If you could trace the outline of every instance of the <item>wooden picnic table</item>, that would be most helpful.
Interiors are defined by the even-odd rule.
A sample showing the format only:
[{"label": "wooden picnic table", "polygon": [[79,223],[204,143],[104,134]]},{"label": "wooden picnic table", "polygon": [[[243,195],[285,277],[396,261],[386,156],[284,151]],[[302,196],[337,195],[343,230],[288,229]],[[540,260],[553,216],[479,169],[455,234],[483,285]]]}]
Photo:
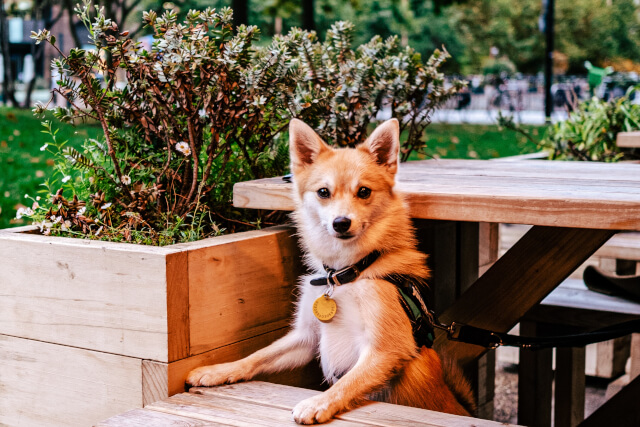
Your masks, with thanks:
[{"label": "wooden picnic table", "polygon": [[[524,224],[560,227],[625,230],[640,230],[640,165],[587,162],[570,162],[535,160],[525,161],[487,160],[428,160],[403,163],[399,168],[397,189],[407,197],[412,217],[425,219]],[[294,210],[290,186],[280,178],[269,178],[234,184],[234,207],[277,210]]]},{"label": "wooden picnic table", "polygon": [[[476,235],[472,238],[457,236],[458,245],[466,241],[477,244],[457,247],[458,260],[446,259],[446,263],[462,265],[468,264],[478,272],[477,229],[469,226],[480,223],[512,223],[529,224],[534,226],[480,277],[474,277],[458,291],[456,298],[441,310],[440,321],[447,322],[455,321],[502,332],[510,330],[529,309],[536,305],[612,236],[620,230],[640,230],[640,165],[534,160],[434,160],[401,163],[397,179],[397,189],[407,200],[413,218],[446,223],[455,222]],[[294,210],[290,185],[279,177],[239,183],[234,186],[234,207],[279,210]],[[441,333],[436,340],[436,347],[457,357],[462,365],[471,364],[487,350],[481,347],[449,341]],[[432,258],[437,258],[437,243]]]}]

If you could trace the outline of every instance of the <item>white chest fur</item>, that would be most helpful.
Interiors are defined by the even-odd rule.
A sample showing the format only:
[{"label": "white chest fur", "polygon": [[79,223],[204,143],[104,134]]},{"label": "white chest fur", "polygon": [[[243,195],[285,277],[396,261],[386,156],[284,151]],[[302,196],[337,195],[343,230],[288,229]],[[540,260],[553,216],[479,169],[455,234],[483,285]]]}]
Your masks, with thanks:
[{"label": "white chest fur", "polygon": [[354,366],[362,353],[370,344],[363,316],[363,310],[370,310],[373,302],[367,298],[367,287],[372,285],[372,281],[358,280],[342,286],[335,287],[331,298],[335,300],[337,307],[336,315],[329,321],[323,322],[317,319],[312,312],[312,307],[315,299],[322,296],[326,288],[322,286],[314,287],[306,283],[303,287],[299,305],[298,320],[308,324],[309,330],[314,332],[324,376],[331,384]]}]

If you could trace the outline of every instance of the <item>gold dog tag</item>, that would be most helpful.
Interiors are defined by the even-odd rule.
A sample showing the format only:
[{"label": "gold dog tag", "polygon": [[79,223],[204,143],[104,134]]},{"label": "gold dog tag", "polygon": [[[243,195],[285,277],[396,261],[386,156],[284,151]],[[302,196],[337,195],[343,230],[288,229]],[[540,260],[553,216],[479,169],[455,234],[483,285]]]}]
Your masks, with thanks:
[{"label": "gold dog tag", "polygon": [[333,318],[337,311],[337,305],[335,301],[326,295],[322,295],[315,300],[313,304],[313,313],[320,321],[327,322]]}]

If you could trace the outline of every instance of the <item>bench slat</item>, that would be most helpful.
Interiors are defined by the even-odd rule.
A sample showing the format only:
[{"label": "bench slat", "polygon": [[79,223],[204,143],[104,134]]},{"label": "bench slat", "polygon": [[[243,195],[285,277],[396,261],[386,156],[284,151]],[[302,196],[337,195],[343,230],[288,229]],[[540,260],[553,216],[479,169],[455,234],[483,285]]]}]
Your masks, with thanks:
[{"label": "bench slat", "polygon": [[[189,393],[183,393],[148,405],[143,409],[133,410],[99,423],[97,427],[125,426],[172,425],[198,426],[203,425],[229,425],[242,427],[296,425],[291,416],[292,409],[299,402],[321,392],[264,382],[249,382],[210,388],[200,387],[191,389]],[[339,415],[331,422],[331,426],[412,426],[416,425],[438,427],[494,427],[507,425],[492,421],[446,414],[422,409],[377,402],[371,402]]]},{"label": "bench slat", "polygon": [[97,424],[96,427],[140,427],[159,426],[166,427],[177,426],[181,427],[220,426],[224,426],[224,424],[215,423],[199,420],[193,418],[180,416],[143,409],[135,409],[113,417]]},{"label": "bench slat", "polygon": [[629,148],[640,148],[640,131],[634,131],[630,132],[620,132],[617,134],[616,141],[618,147]]},{"label": "bench slat", "polygon": [[[415,426],[417,422],[427,426],[489,426],[504,425],[490,421],[458,416],[416,408],[385,403],[376,402],[362,406],[338,416],[342,420],[363,424],[386,426]],[[271,405],[291,411],[296,404],[320,392],[288,386],[255,381],[222,387],[192,389],[194,393],[200,393],[211,396],[226,397],[231,397],[241,400],[247,400],[267,405]]]},{"label": "bench slat", "polygon": [[563,307],[570,308],[628,314],[640,316],[640,304],[618,297],[603,294],[589,290],[585,284],[579,279],[568,279],[560,285],[541,302],[542,305]]},{"label": "bench slat", "polygon": [[[277,427],[294,424],[290,409],[284,409],[242,400],[225,398],[220,396],[200,395],[189,393],[182,393],[169,398],[146,406],[146,409],[180,416],[184,416],[225,425],[230,425],[246,427],[262,426],[267,427]],[[344,427],[355,426],[359,424],[341,420],[336,420],[334,425]]]}]

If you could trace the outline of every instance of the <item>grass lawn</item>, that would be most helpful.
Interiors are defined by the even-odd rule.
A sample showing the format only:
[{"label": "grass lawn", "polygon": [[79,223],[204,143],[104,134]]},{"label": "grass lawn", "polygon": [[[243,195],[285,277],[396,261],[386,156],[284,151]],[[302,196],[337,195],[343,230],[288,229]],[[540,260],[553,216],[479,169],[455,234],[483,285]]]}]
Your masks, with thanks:
[{"label": "grass lawn", "polygon": [[[16,208],[32,203],[24,198],[25,193],[35,197],[44,178],[50,175],[53,169],[52,154],[39,149],[49,140],[50,136],[42,133],[41,120],[34,117],[30,110],[19,110],[0,107],[0,228],[23,225],[27,225],[23,220],[15,220]],[[496,125],[475,125],[431,124],[426,131],[427,150],[430,155],[445,158],[466,158],[487,159],[514,155],[537,151],[537,146],[511,131],[500,131]],[[101,134],[101,129],[97,126],[84,125],[76,127],[59,123],[54,117],[46,117],[54,122],[54,128],[59,128],[58,140],[68,140],[71,145],[77,147],[88,137],[95,137]],[[534,134],[541,133],[543,128],[530,128]]]},{"label": "grass lawn", "polygon": [[[425,128],[427,151],[430,155],[442,158],[483,159],[511,156],[539,151],[536,144],[530,142],[523,135],[507,130],[501,130],[495,125],[482,125],[434,123]],[[544,127],[529,126],[524,128],[531,132],[536,140],[540,139],[544,132]]]},{"label": "grass lawn", "polygon": [[[22,220],[15,220],[17,208],[32,203],[24,198],[25,193],[36,197],[40,185],[53,169],[52,155],[46,151],[41,151],[40,147],[49,141],[50,136],[40,132],[44,129],[41,125],[42,120],[34,117],[31,110],[22,110],[6,108],[0,108],[0,229],[13,226],[26,225]],[[58,140],[69,140],[70,144],[76,147],[80,146],[83,140],[88,137],[95,137],[101,133],[100,127],[87,125],[76,127],[60,123],[51,114],[46,118],[54,123],[54,129],[59,127]]]}]

